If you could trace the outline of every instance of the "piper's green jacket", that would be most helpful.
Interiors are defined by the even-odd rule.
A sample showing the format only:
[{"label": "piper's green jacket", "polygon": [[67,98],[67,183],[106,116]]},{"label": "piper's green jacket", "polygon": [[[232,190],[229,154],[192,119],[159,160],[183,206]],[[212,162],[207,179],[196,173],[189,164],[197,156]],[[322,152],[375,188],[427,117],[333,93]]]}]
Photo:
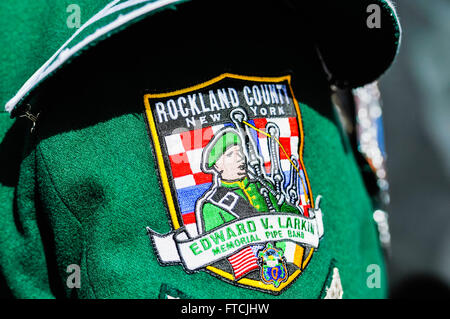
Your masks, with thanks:
[{"label": "piper's green jacket", "polygon": [[[228,182],[221,181],[220,186],[229,190],[245,199],[257,212],[268,212],[269,210],[264,198],[260,192],[261,186],[260,182],[249,181],[248,177],[245,177],[242,181]],[[204,225],[205,231],[209,231],[227,222],[234,220],[236,217],[213,203],[207,201],[202,206],[202,216],[205,226]],[[276,199],[270,192],[268,195],[272,205],[277,212],[283,212],[300,213],[297,209],[288,204],[285,201],[279,206]]]},{"label": "piper's green jacket", "polygon": [[[168,297],[211,298],[322,298],[330,275],[330,267],[338,267],[345,298],[384,298],[387,290],[384,261],[372,215],[374,207],[346,135],[342,131],[330,101],[330,83],[352,88],[374,81],[389,67],[398,51],[400,30],[393,7],[386,0],[306,1],[136,1],[78,0],[81,27],[77,28],[77,8],[72,6],[73,1],[48,1],[2,0],[0,4],[0,43],[2,54],[0,65],[0,99],[6,110],[0,113],[0,285],[3,295],[19,298],[161,298]],[[303,119],[304,141],[303,159],[307,169],[312,190],[323,196],[322,206],[325,233],[305,272],[287,289],[277,296],[232,285],[202,271],[192,274],[186,273],[181,265],[161,266],[147,234],[146,225],[160,234],[168,233],[172,228],[143,111],[143,97],[146,92],[157,93],[182,89],[206,81],[225,72],[257,76],[277,76],[291,74],[293,91],[299,101]],[[374,2],[381,6],[381,29],[367,29],[367,6]],[[379,265],[381,272],[380,288],[370,288],[367,283],[369,265]],[[78,265],[81,273],[80,288],[70,286],[74,269],[71,265]],[[30,113],[37,117],[33,133]]]}]

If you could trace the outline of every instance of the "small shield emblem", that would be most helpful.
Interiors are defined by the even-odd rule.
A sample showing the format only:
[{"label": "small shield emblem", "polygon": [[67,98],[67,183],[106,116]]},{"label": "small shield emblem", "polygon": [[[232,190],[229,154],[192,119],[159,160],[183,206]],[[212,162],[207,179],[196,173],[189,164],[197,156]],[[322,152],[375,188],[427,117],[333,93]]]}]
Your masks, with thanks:
[{"label": "small shield emblem", "polygon": [[261,278],[264,282],[268,284],[272,284],[276,287],[279,287],[281,282],[286,281],[288,276],[286,267],[282,251],[275,248],[270,244],[267,244],[266,248],[259,252],[260,261],[261,269]]}]

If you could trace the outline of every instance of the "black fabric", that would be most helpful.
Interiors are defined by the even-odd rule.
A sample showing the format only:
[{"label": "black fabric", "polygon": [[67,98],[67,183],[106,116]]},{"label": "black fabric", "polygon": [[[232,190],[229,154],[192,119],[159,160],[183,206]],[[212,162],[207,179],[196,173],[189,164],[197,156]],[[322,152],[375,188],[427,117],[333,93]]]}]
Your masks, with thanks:
[{"label": "black fabric", "polygon": [[240,219],[243,218],[254,216],[254,214],[260,214],[254,208],[254,207],[250,205],[248,201],[241,197],[242,196],[237,195],[228,188],[222,187],[218,187],[214,193],[211,197],[211,203],[215,204],[215,202],[220,202],[224,198],[231,192],[234,196],[233,197],[237,196],[237,201],[232,209],[228,209],[222,205],[220,207]]}]

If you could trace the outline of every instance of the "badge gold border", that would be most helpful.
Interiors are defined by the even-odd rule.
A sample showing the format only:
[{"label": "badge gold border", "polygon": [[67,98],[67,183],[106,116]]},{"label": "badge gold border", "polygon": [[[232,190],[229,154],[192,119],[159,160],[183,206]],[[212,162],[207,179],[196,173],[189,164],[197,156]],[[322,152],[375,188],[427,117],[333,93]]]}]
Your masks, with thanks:
[{"label": "badge gold border", "polygon": [[[178,220],[172,193],[170,187],[166,168],[164,162],[161,146],[149,100],[156,98],[165,98],[190,92],[204,88],[216,83],[226,78],[250,81],[278,83],[287,80],[289,87],[297,113],[297,119],[300,130],[300,141],[299,159],[306,179],[312,208],[314,208],[313,196],[308,176],[303,161],[304,135],[303,126],[299,105],[292,88],[290,75],[279,77],[270,77],[246,76],[229,73],[224,73],[210,80],[187,88],[165,93],[149,94],[144,94],[144,101],[145,109],[150,130],[154,144],[158,166],[160,170],[161,180],[168,206],[169,212],[174,230],[180,228],[180,221]],[[275,292],[280,292],[294,280],[302,271],[306,267],[310,260],[314,251],[312,247],[307,257],[303,259],[302,269],[297,270],[289,277],[287,281],[283,283],[277,288],[272,285],[265,284],[260,281],[244,278],[237,281],[240,284],[264,290],[269,290]],[[211,266],[207,266],[206,269],[230,281],[234,281],[234,277],[232,274]]]}]

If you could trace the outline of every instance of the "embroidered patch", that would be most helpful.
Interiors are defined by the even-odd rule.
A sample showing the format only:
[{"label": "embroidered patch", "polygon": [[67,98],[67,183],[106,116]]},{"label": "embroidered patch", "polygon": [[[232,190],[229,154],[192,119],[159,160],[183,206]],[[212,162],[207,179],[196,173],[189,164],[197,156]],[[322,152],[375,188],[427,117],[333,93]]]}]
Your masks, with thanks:
[{"label": "embroidered patch", "polygon": [[302,156],[304,140],[300,108],[293,94],[290,76],[278,77],[255,77],[225,74],[194,87],[168,93],[144,95],[146,115],[173,231],[167,234],[159,234],[147,227],[148,233],[161,265],[182,265],[187,273],[203,271],[235,285],[275,294],[279,294],[297,279],[308,264],[323,234],[322,212],[319,207],[320,195],[314,200]]}]

